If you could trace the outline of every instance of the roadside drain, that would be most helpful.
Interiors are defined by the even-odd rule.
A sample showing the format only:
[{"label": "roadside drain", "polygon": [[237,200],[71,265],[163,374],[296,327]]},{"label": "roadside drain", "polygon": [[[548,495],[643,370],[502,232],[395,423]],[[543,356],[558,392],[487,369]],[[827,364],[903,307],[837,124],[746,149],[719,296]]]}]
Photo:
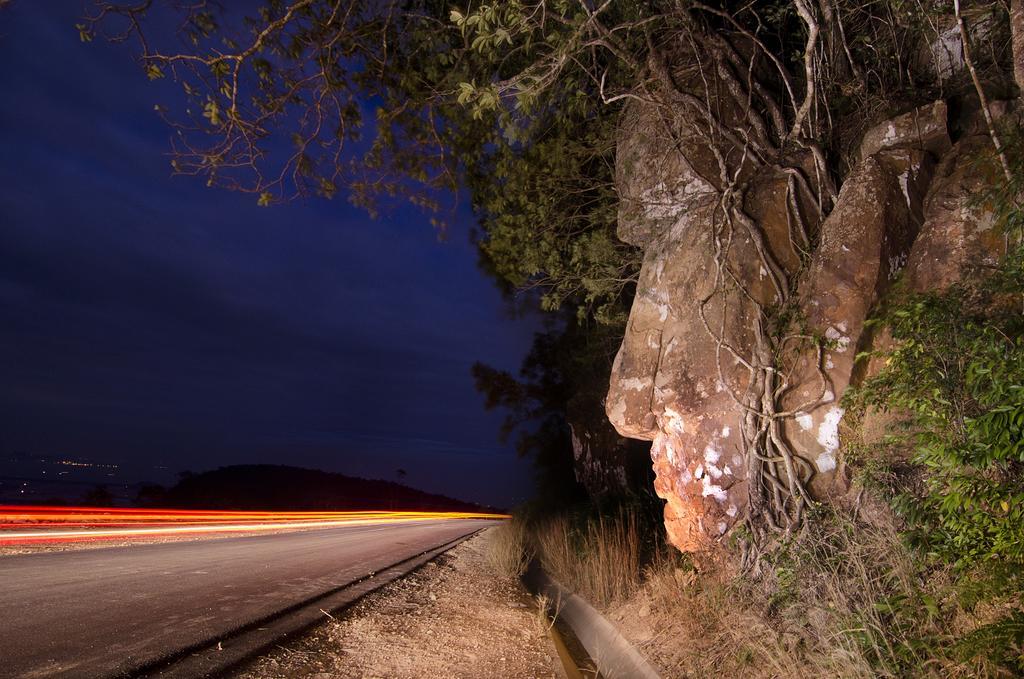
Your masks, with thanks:
[{"label": "roadside drain", "polygon": [[567,679],[602,679],[589,656],[570,630],[566,629],[564,625],[556,619],[551,617],[547,611],[543,614],[550,621],[547,627],[549,635],[555,647]]},{"label": "roadside drain", "polygon": [[535,560],[521,578],[527,589],[546,608],[545,615],[554,622],[548,627],[569,679],[592,678],[613,679],[659,679],[659,675],[646,659],[624,638],[612,624],[584,600],[566,589],[545,573]]}]

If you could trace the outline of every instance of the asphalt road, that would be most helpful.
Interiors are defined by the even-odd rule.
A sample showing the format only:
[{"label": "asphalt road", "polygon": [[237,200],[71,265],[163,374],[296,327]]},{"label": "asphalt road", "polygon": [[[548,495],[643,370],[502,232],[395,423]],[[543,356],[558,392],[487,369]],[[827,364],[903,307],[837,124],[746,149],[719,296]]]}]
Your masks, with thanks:
[{"label": "asphalt road", "polygon": [[397,562],[494,523],[480,520],[444,520],[402,524],[341,527],[300,532],[98,549],[5,556],[0,559],[0,677],[103,677],[124,675],[141,666],[219,636],[335,588],[358,580]]}]

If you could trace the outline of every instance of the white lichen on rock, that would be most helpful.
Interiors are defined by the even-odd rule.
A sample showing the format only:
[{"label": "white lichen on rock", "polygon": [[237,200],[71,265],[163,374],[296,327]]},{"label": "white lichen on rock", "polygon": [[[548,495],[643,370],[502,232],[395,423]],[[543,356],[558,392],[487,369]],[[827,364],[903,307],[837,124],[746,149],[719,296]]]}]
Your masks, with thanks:
[{"label": "white lichen on rock", "polygon": [[845,352],[850,342],[850,338],[845,334],[845,324],[840,323],[835,326],[830,326],[826,329],[825,334],[826,339],[833,341],[836,347],[836,352],[841,353]]},{"label": "white lichen on rock", "polygon": [[721,487],[712,483],[710,476],[704,476],[702,479],[702,488],[701,493],[703,497],[712,497],[719,502],[725,502],[728,498],[727,492]]},{"label": "white lichen on rock", "polygon": [[570,425],[571,442],[574,456],[574,459],[578,461],[583,453],[584,445],[580,439],[577,436],[574,428]]},{"label": "white lichen on rock", "polygon": [[822,452],[815,461],[816,467],[819,473],[826,473],[835,469],[836,467],[835,455],[828,452]]},{"label": "white lichen on rock", "polygon": [[653,386],[649,380],[638,378],[627,378],[620,380],[619,384],[623,390],[643,391]]},{"label": "white lichen on rock", "polygon": [[845,411],[840,406],[833,406],[827,412],[818,430],[817,439],[818,443],[824,447],[826,453],[833,454],[838,450],[840,444],[839,433],[839,424]]}]

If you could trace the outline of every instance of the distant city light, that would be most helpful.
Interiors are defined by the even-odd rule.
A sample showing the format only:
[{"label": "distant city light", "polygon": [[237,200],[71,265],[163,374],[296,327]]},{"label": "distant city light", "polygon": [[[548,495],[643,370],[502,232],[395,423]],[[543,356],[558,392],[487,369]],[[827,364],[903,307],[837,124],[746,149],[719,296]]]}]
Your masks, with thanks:
[{"label": "distant city light", "polygon": [[118,469],[120,465],[114,464],[95,463],[72,460],[58,460],[54,462],[60,465],[76,467],[88,467],[97,468]]}]

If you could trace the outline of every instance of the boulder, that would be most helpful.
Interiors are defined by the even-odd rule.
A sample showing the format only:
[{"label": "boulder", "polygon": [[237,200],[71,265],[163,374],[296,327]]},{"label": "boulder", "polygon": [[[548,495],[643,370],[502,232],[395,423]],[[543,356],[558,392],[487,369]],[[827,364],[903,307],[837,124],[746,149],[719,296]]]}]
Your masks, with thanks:
[{"label": "boulder", "polygon": [[863,160],[884,149],[901,148],[908,148],[926,151],[937,157],[948,151],[951,145],[947,128],[948,109],[945,101],[939,100],[929,105],[920,107],[874,126],[866,132],[860,146],[860,159]]},{"label": "boulder", "polygon": [[648,443],[622,437],[613,427],[593,399],[571,399],[568,410],[575,476],[591,498],[598,499],[608,496],[623,495],[635,489],[647,486],[650,472]]},{"label": "boulder", "polygon": [[[750,299],[727,282],[718,288],[715,252],[725,238],[730,243],[724,259],[760,304],[772,304],[777,298],[767,270],[754,245],[754,234],[741,224],[725,225],[721,220],[717,180],[719,170],[704,140],[687,119],[666,123],[654,108],[633,107],[626,115],[617,152],[617,181],[620,193],[619,237],[644,249],[644,258],[623,342],[614,361],[606,405],[608,419],[623,436],[652,441],[651,456],[656,477],[654,490],[666,501],[665,518],[670,541],[684,551],[695,551],[726,532],[742,516],[747,498],[740,414],[736,401],[748,387],[749,372],[714,340],[704,322],[744,352],[750,349],[756,310]],[[743,205],[774,262],[785,271],[793,271],[801,262],[792,237],[787,173],[770,165],[751,170]],[[814,207],[802,201],[801,214],[815,215]]]},{"label": "boulder", "polygon": [[[846,180],[832,213],[819,225],[816,207],[802,200],[796,208],[819,241],[804,269],[789,191],[793,168],[813,177],[809,157],[788,158],[789,172],[774,164],[741,168],[745,186],[742,207],[751,225],[722,220],[717,167],[704,139],[684,115],[668,122],[654,106],[632,105],[625,115],[618,145],[616,179],[622,202],[619,217],[619,237],[644,249],[644,258],[626,331],[612,369],[606,406],[608,418],[621,435],[650,441],[656,492],[666,500],[665,521],[670,542],[683,551],[701,550],[725,534],[747,511],[751,502],[743,430],[746,399],[760,403],[759,384],[746,364],[758,348],[759,310],[778,302],[773,277],[801,274],[796,301],[806,329],[830,340],[822,354],[797,341],[783,358],[789,375],[781,406],[797,411],[782,429],[794,453],[814,465],[811,492],[822,496],[830,487],[836,470],[842,393],[854,378],[854,356],[865,341],[864,320],[906,264],[923,217],[925,198],[937,154],[949,148],[945,105],[939,102],[884,123],[864,137],[865,157]],[[723,278],[718,262],[727,264],[729,275]]]},{"label": "boulder", "polygon": [[791,389],[783,396],[783,408],[796,414],[783,422],[784,433],[795,453],[814,464],[815,474],[811,479],[811,491],[820,496],[829,491],[838,465],[839,425],[845,412],[838,402],[853,379],[856,354],[865,348],[869,338],[863,327],[873,308],[898,277],[905,264],[922,221],[922,202],[932,175],[933,159],[925,151],[909,148],[894,148],[874,153],[859,164],[845,182],[835,208],[822,225],[820,241],[800,287],[799,303],[807,331],[827,341],[821,354],[804,344],[796,355],[790,378]]},{"label": "boulder", "polygon": [[[936,84],[943,84],[962,76],[966,70],[966,63],[960,31],[953,15],[934,16],[933,24],[934,38],[921,46],[912,64],[914,71],[923,75]],[[966,18],[966,26],[971,44],[976,46],[985,44],[997,36],[998,26],[991,13],[981,9],[982,14],[974,13]]]},{"label": "boulder", "polygon": [[[1003,180],[1002,172],[994,153],[992,143],[978,113],[967,127],[967,132],[939,162],[935,178],[924,204],[924,224],[908,258],[906,273],[907,289],[914,292],[940,290],[959,280],[972,268],[995,265],[1005,252],[1005,244],[996,223],[996,206],[987,192]],[[1005,102],[996,102],[992,107],[993,113],[999,116],[1016,115]]]},{"label": "boulder", "polygon": [[[979,271],[979,267],[995,265],[1005,252],[1005,242],[996,224],[996,207],[986,193],[1002,179],[1002,172],[979,110],[966,117],[965,134],[937,162],[932,181],[922,207],[923,223],[907,257],[907,263],[902,276],[902,290],[907,293],[938,292]],[[861,419],[859,430],[860,444],[870,446],[883,444],[888,435],[896,432],[907,417],[907,412],[869,408]],[[858,367],[857,379],[863,380],[878,374],[882,369],[884,358],[876,356]],[[887,329],[882,329],[871,341],[870,349],[882,352],[891,347],[893,341]],[[1006,102],[994,102],[990,108],[998,118],[1012,113],[1012,106]]]}]

